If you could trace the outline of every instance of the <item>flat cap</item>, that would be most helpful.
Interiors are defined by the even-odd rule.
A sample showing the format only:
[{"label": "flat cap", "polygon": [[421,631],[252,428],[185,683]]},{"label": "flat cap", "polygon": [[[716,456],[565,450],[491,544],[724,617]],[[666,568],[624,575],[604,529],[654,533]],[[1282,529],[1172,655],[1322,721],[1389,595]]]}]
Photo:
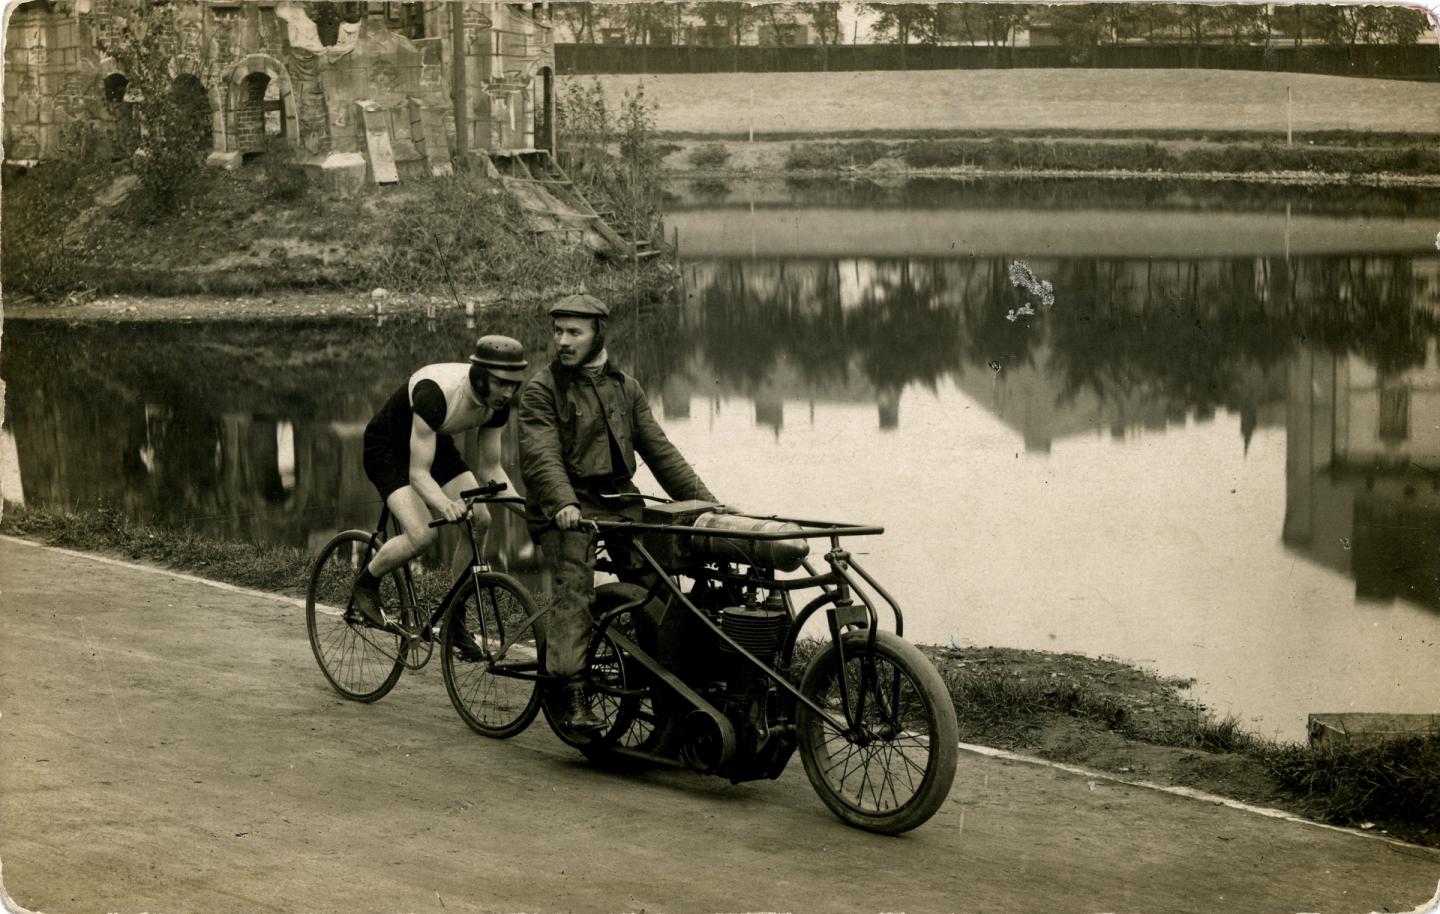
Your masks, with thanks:
[{"label": "flat cap", "polygon": [[551,317],[568,316],[592,318],[608,318],[610,313],[609,306],[601,300],[591,295],[580,293],[563,297],[551,304],[548,309],[548,313]]}]

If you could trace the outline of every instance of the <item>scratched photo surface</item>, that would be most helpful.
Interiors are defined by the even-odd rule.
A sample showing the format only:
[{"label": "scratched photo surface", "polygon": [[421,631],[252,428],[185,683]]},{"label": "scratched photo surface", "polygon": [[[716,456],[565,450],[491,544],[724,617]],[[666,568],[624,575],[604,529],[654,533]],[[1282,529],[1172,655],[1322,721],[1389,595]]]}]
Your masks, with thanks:
[{"label": "scratched photo surface", "polygon": [[[166,77],[203,135],[205,165],[243,183],[304,174],[305,187],[194,218],[184,255],[133,242],[122,221],[144,193],[145,97],[113,53],[131,7],[121,0],[8,2],[4,49],[5,309],[0,481],[6,512],[77,512],[91,529],[144,525],[148,536],[312,557],[341,529],[373,530],[381,503],[362,466],[366,422],[421,365],[463,360],[485,332],[520,338],[536,371],[554,356],[545,303],[579,287],[569,271],[451,273],[444,251],[403,295],[374,277],[399,269],[385,208],[449,174],[458,147],[541,235],[643,270],[668,261],[662,287],[617,272],[607,281],[609,358],[642,384],[657,422],[719,501],[748,513],[883,526],[884,534],[846,543],[903,608],[903,638],[932,650],[998,648],[1102,658],[1188,683],[1183,694],[1237,730],[1280,745],[1306,744],[1328,720],[1412,722],[1440,712],[1440,43],[1422,7],[1126,4],[567,4],[415,3],[173,2],[179,21]],[[343,701],[320,676],[306,639],[304,582],[251,580],[242,592],[23,544],[46,536],[9,527],[0,550],[0,860],[13,907],[38,911],[443,910],[1219,910],[1221,882],[1238,910],[1386,910],[1418,904],[1434,889],[1435,855],[1399,856],[1358,839],[1135,791],[1101,809],[1094,782],[963,753],[950,802],[901,844],[872,842],[826,815],[794,758],[780,779],[738,783],[672,769],[625,774],[588,764],[539,722],[508,742],[479,739],[452,712],[437,661],[372,705]],[[623,112],[639,95],[647,104],[660,229],[647,241],[615,230],[598,204],[577,229],[568,173],[539,171],[585,125],[582,104]],[[522,519],[497,511],[487,556],[547,600],[553,584]],[[8,199],[60,168],[105,176],[82,206],[27,214]],[[457,533],[448,529],[415,568],[444,588]],[[523,490],[514,415],[502,438],[505,475]],[[165,554],[110,540],[110,557],[166,565]],[[1276,842],[1278,864],[1237,863]],[[634,482],[648,496],[665,492],[644,466]],[[452,52],[457,21],[465,28],[463,68]],[[307,229],[294,211],[329,214]]]}]

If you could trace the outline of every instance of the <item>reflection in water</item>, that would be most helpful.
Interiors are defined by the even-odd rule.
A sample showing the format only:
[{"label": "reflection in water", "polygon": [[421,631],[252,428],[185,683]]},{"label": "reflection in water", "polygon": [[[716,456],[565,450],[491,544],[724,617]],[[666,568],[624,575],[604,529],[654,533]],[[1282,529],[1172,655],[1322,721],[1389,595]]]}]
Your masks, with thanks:
[{"label": "reflection in water", "polygon": [[[1300,737],[1306,712],[1326,710],[1434,710],[1440,686],[1373,678],[1374,665],[1433,666],[1440,650],[1440,360],[1440,258],[1384,254],[1190,259],[1004,256],[715,258],[685,265],[685,302],[612,327],[612,353],[648,387],[669,431],[721,496],[756,510],[886,523],[890,533],[873,547],[875,569],[902,590],[910,636],[1113,654],[1202,679],[1201,698],[1283,736]],[[220,535],[314,549],[338,528],[371,525],[379,504],[361,469],[361,432],[372,411],[412,368],[465,355],[476,332],[511,331],[538,352],[548,345],[542,320],[496,315],[491,329],[448,322],[300,323],[287,327],[117,325],[76,328],[12,321],[0,365],[8,385],[5,488],[38,505],[108,504],[147,521],[196,527]],[[1028,300],[1007,276],[1015,258],[1055,286],[1056,304],[1029,317],[1006,318]],[[528,542],[519,524],[503,522],[494,548],[516,557]],[[507,468],[515,480],[513,435],[505,438]]]},{"label": "reflection in water", "polygon": [[1312,559],[1355,578],[1357,597],[1373,600],[1409,599],[1440,611],[1440,410],[1440,368],[1435,337],[1430,338],[1423,363],[1385,372],[1358,356],[1307,352],[1295,359],[1291,371],[1287,423],[1287,508],[1284,525],[1284,542]]}]

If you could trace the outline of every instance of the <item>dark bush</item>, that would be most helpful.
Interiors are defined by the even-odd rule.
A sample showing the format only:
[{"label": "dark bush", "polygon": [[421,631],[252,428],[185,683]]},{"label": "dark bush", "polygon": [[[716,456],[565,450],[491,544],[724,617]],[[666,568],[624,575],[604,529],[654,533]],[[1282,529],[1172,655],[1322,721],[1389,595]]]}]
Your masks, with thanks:
[{"label": "dark bush", "polygon": [[76,231],[75,218],[84,201],[79,185],[79,169],[66,163],[45,163],[22,173],[7,170],[3,193],[0,197],[0,221],[4,242],[0,249],[0,280],[7,291],[24,292],[45,298],[63,295],[79,286],[84,242],[81,232]]},{"label": "dark bush", "polygon": [[697,168],[715,168],[724,167],[731,155],[729,150],[723,143],[708,143],[692,149],[688,157],[691,165]]}]

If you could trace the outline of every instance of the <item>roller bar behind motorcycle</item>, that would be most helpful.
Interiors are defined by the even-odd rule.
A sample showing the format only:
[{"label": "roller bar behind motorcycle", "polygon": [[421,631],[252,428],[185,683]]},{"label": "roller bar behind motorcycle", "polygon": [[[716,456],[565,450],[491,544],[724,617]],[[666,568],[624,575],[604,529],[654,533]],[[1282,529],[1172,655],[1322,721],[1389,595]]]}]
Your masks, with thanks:
[{"label": "roller bar behind motorcycle", "polygon": [[[730,514],[711,502],[652,502],[635,522],[588,522],[598,537],[597,571],[612,573],[619,581],[597,586],[587,672],[588,700],[605,727],[581,734],[565,726],[562,692],[544,672],[543,610],[530,601],[498,601],[456,589],[442,630],[446,687],[460,716],[477,732],[497,738],[515,734],[542,712],[558,737],[597,762],[683,766],[736,781],[778,777],[798,748],[809,781],[829,809],[851,826],[896,835],[923,824],[944,804],[954,776],[959,742],[954,707],[939,674],[921,652],[903,639],[903,615],[897,602],[842,546],[848,538],[882,534],[884,528],[826,521]],[[827,541],[823,572],[811,558],[811,541]]]}]

